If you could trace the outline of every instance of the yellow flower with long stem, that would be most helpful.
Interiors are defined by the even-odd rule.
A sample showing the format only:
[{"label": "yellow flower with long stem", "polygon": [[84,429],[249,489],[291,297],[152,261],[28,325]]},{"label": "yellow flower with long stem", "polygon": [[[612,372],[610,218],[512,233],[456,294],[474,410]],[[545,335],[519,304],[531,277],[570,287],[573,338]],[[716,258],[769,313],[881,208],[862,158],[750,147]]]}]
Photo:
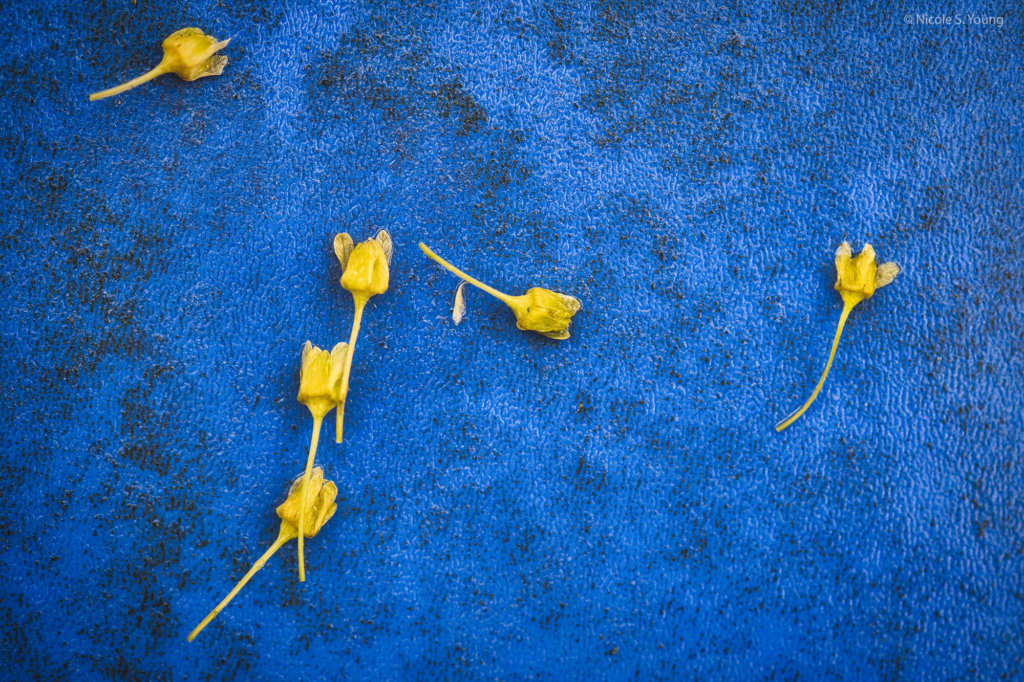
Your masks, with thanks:
[{"label": "yellow flower with long stem", "polygon": [[419,247],[426,256],[468,283],[495,297],[511,308],[517,318],[517,329],[534,331],[556,340],[564,340],[570,337],[569,326],[572,318],[581,308],[581,302],[572,296],[537,287],[529,289],[524,295],[510,296],[489,286],[465,273],[440,257],[424,244],[420,242]]},{"label": "yellow flower with long stem", "polygon": [[[291,486],[286,501],[276,508],[276,513],[282,519],[278,536],[270,547],[254,564],[223,600],[219,603],[186,638],[190,642],[225,608],[248,582],[284,544],[297,537],[314,537],[337,510],[337,486],[331,481],[325,481],[322,468],[316,467],[308,481],[303,477],[294,481]],[[314,493],[311,500],[305,492],[307,485],[312,487]]]},{"label": "yellow flower with long stem", "polygon": [[900,266],[893,262],[888,262],[876,265],[874,248],[869,244],[865,244],[862,250],[857,256],[853,258],[850,244],[844,241],[836,251],[835,258],[837,277],[835,288],[840,294],[844,303],[835,334],[827,364],[810,397],[802,406],[775,426],[777,433],[788,427],[807,410],[817,397],[824,383],[833,362],[844,326],[850,313],[857,304],[871,297],[877,289],[891,283],[900,272]]},{"label": "yellow flower with long stem", "polygon": [[214,54],[227,46],[230,40],[218,41],[197,28],[185,28],[173,33],[163,41],[162,47],[164,56],[158,65],[143,75],[117,86],[89,95],[90,102],[119,94],[167,73],[174,73],[187,82],[209,76],[220,75],[228,62],[228,57]]},{"label": "yellow flower with long stem", "polygon": [[[302,482],[304,490],[310,478],[323,419],[337,403],[340,397],[341,378],[347,352],[347,344],[338,342],[329,353],[307,342],[303,345],[300,374],[300,386],[297,399],[309,409],[313,419],[313,427],[310,446]],[[298,523],[298,569],[300,582],[305,582],[304,547],[304,517],[300,517]]]},{"label": "yellow flower with long stem", "polygon": [[394,245],[387,230],[382,230],[370,239],[356,245],[347,233],[337,234],[334,240],[334,249],[343,271],[340,281],[342,287],[352,293],[354,304],[354,315],[342,377],[336,417],[336,442],[342,443],[345,404],[347,397],[354,351],[360,330],[362,317],[366,303],[372,296],[385,293],[389,285],[389,269]]}]

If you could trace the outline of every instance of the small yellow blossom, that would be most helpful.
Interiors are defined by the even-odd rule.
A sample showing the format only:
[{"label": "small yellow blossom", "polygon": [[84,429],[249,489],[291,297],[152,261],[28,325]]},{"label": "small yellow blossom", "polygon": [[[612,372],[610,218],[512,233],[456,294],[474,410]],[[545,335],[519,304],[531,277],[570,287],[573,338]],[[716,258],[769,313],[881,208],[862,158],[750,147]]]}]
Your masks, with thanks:
[{"label": "small yellow blossom", "polygon": [[835,262],[838,277],[834,287],[841,295],[845,304],[852,306],[872,296],[876,289],[892,282],[899,273],[900,269],[896,263],[890,261],[876,266],[874,249],[870,244],[866,244],[857,256],[853,258],[850,244],[844,241],[836,251]]},{"label": "small yellow blossom", "polygon": [[330,352],[319,348],[307,341],[303,347],[300,374],[300,386],[297,400],[308,407],[314,419],[322,419],[336,404],[341,394],[341,382],[344,364],[347,356],[347,346],[344,342],[336,344]]},{"label": "small yellow blossom", "polygon": [[510,307],[516,316],[518,329],[526,331],[534,331],[556,340],[564,340],[570,337],[569,326],[572,318],[581,308],[581,302],[574,297],[542,288],[534,287],[521,296],[509,296],[479,281],[445,261],[424,244],[420,242],[419,246],[426,256],[465,281],[496,297]]},{"label": "small yellow blossom", "polygon": [[355,296],[369,297],[385,293],[389,285],[389,269],[392,247],[391,237],[387,231],[382,230],[373,238],[352,246],[352,238],[346,233],[338,234],[335,239],[335,250],[343,269],[343,274],[340,281],[341,285]]},{"label": "small yellow blossom", "polygon": [[[308,407],[313,418],[313,431],[303,479],[303,486],[307,483],[311,474],[323,419],[340,400],[343,368],[348,354],[348,346],[344,342],[336,344],[330,352],[319,348],[307,341],[302,348],[300,375],[300,385],[297,400]],[[298,521],[298,566],[300,583],[305,581],[304,546],[304,519]]]},{"label": "small yellow blossom", "polygon": [[354,315],[346,359],[343,370],[336,416],[336,442],[342,442],[343,436],[344,409],[347,396],[354,350],[361,326],[361,321],[366,303],[372,296],[385,293],[389,285],[389,271],[393,248],[393,243],[387,230],[381,230],[372,238],[358,244],[346,233],[336,234],[334,241],[334,250],[342,268],[341,286],[352,294],[354,303]]},{"label": "small yellow blossom", "polygon": [[135,87],[166,73],[174,73],[187,82],[208,76],[220,75],[228,62],[228,57],[214,54],[227,46],[230,40],[218,41],[197,28],[184,28],[170,35],[162,44],[164,55],[160,63],[146,74],[115,87],[89,95],[90,102],[116,95]]},{"label": "small yellow blossom", "polygon": [[[297,537],[301,537],[299,527],[303,525],[308,526],[304,533],[304,537],[314,537],[337,510],[337,487],[333,481],[325,481],[322,469],[318,467],[312,471],[308,486],[303,486],[302,479],[298,479],[291,484],[287,500],[276,509],[281,521],[278,537],[268,550],[259,558],[225,598],[219,603],[187,637],[189,643],[224,609],[247,583],[285,543]],[[307,494],[303,494],[303,487],[311,488]],[[299,514],[300,508],[305,510],[303,514]]]},{"label": "small yellow blossom", "polygon": [[515,302],[511,305],[517,318],[517,329],[535,331],[551,338],[559,340],[568,339],[570,335],[568,329],[571,319],[581,308],[581,302],[574,297],[549,290],[535,287],[528,290],[525,295],[513,298]]},{"label": "small yellow blossom", "polygon": [[802,415],[815,400],[823,385],[834,359],[840,338],[849,314],[857,304],[873,295],[877,289],[891,283],[900,272],[900,266],[893,262],[876,264],[874,248],[866,243],[860,253],[854,257],[849,243],[844,241],[836,251],[835,258],[837,277],[835,288],[840,294],[844,303],[826,366],[809,399],[798,409],[775,426],[777,432],[786,428]]},{"label": "small yellow blossom", "polygon": [[[304,527],[303,536],[311,538],[316,536],[327,521],[334,515],[336,508],[337,487],[334,482],[325,480],[322,467],[315,467],[305,484],[308,489],[304,497],[301,493],[304,476],[295,480],[290,487],[287,499],[275,511],[282,521],[282,526],[286,526],[291,537],[299,537],[299,527]],[[299,516],[300,508],[305,510],[304,518]],[[303,505],[303,497],[307,499]]]}]

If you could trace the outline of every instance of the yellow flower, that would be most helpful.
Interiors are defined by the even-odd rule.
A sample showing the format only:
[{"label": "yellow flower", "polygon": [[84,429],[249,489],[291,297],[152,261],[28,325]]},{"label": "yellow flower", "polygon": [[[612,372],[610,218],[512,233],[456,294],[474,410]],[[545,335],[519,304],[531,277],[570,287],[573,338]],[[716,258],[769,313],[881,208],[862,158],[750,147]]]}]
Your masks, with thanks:
[{"label": "yellow flower", "polygon": [[341,379],[348,346],[343,342],[336,344],[330,352],[319,348],[307,341],[303,347],[300,374],[300,385],[297,400],[308,407],[314,419],[321,419],[335,406],[341,395]]},{"label": "yellow flower", "polygon": [[564,340],[570,338],[569,327],[572,318],[581,308],[581,302],[574,297],[542,288],[534,287],[521,296],[509,296],[479,281],[445,261],[424,244],[420,242],[419,246],[426,256],[465,281],[496,297],[510,307],[516,316],[518,329],[526,331],[534,331],[556,340]]},{"label": "yellow flower", "polygon": [[844,241],[836,251],[835,262],[837,273],[836,290],[840,292],[844,302],[852,306],[872,296],[876,289],[892,282],[899,273],[900,267],[892,261],[876,266],[874,249],[870,244],[866,244],[857,256],[853,258],[850,244]]},{"label": "yellow flower", "polygon": [[165,39],[162,45],[164,56],[158,65],[145,74],[118,86],[89,95],[90,102],[119,94],[166,73],[174,73],[187,82],[208,76],[220,75],[228,62],[228,57],[214,54],[227,46],[230,40],[218,41],[197,28],[186,28],[175,32]]},{"label": "yellow flower", "polygon": [[365,306],[370,297],[385,293],[389,285],[389,270],[393,249],[391,237],[386,230],[381,230],[372,238],[356,245],[347,233],[336,234],[334,241],[334,250],[342,268],[341,286],[352,294],[354,303],[354,315],[346,359],[341,380],[340,397],[337,401],[336,428],[336,442],[342,442],[343,436],[344,409],[348,391],[354,350],[361,326],[361,320]]},{"label": "yellow flower", "polygon": [[869,244],[865,244],[862,251],[853,258],[850,244],[844,241],[836,251],[835,258],[837,277],[835,288],[841,295],[844,305],[835,334],[827,364],[809,399],[798,409],[775,426],[777,432],[786,428],[802,415],[815,400],[823,385],[835,356],[839,341],[847,319],[851,311],[858,303],[871,297],[877,289],[891,283],[900,272],[900,266],[893,262],[876,264],[874,248]]},{"label": "yellow flower", "polygon": [[220,75],[229,60],[226,56],[214,54],[228,45],[231,40],[218,41],[197,28],[187,28],[174,32],[162,44],[165,55],[163,61],[168,72],[174,73],[184,80],[190,82],[206,76]]},{"label": "yellow flower", "polygon": [[[294,481],[290,487],[287,499],[275,511],[282,521],[282,527],[286,528],[291,537],[298,537],[300,525],[304,527],[303,535],[310,538],[315,536],[336,511],[337,486],[334,482],[325,480],[322,467],[316,467],[311,472],[311,476],[305,484],[307,488],[305,495],[306,501],[304,505],[302,490],[304,476]],[[305,516],[300,518],[300,508],[305,510]]]},{"label": "yellow flower", "polygon": [[343,287],[354,295],[368,297],[385,293],[389,285],[389,267],[392,249],[392,243],[388,231],[382,230],[373,238],[355,245],[347,233],[338,234],[335,238],[335,252],[342,266],[343,272],[340,282]]},{"label": "yellow flower", "polygon": [[580,310],[581,304],[579,300],[571,296],[536,287],[528,290],[525,295],[513,299],[514,303],[510,304],[517,318],[517,329],[535,331],[554,339],[561,340],[569,338],[568,328],[573,315]]},{"label": "yellow flower", "polygon": [[[336,511],[337,486],[331,481],[325,481],[322,469],[317,467],[313,472],[310,482],[313,488],[308,496],[303,494],[303,485],[300,479],[292,482],[287,500],[277,508],[277,514],[282,520],[278,537],[268,550],[259,558],[225,598],[216,606],[188,636],[189,643],[224,609],[247,583],[284,544],[300,535],[298,528],[302,525],[308,525],[309,529],[305,531],[306,538],[315,536]],[[304,513],[300,515],[299,508],[304,509]],[[306,503],[301,504],[305,497]]]},{"label": "yellow flower", "polygon": [[[341,396],[342,375],[348,352],[348,346],[344,342],[336,344],[329,353],[313,345],[308,341],[303,345],[300,374],[300,386],[297,399],[308,407],[314,420],[310,446],[304,475],[302,481],[304,486],[308,483],[311,474],[323,419],[338,402]],[[304,520],[300,519],[297,525],[298,545],[298,566],[300,583],[305,581],[304,548]]]}]

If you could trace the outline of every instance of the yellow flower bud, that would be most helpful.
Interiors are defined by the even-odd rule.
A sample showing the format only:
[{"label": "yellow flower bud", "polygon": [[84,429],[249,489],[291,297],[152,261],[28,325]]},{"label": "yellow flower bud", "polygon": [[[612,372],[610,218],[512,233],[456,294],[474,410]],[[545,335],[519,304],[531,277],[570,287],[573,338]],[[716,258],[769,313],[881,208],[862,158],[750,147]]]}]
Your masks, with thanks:
[{"label": "yellow flower bud", "polygon": [[[309,539],[315,536],[336,511],[337,486],[333,481],[325,481],[322,467],[316,467],[311,472],[310,478],[306,484],[307,490],[304,496],[302,492],[304,476],[295,480],[290,488],[287,499],[275,511],[282,521],[282,525],[292,537],[298,537],[300,524],[304,526],[303,535]],[[300,508],[305,510],[305,518],[300,520],[299,515]],[[303,505],[303,497],[307,499]]]},{"label": "yellow flower bud", "polygon": [[175,32],[166,38],[162,45],[164,56],[157,66],[145,74],[118,86],[89,95],[90,102],[119,94],[166,73],[174,73],[187,82],[208,76],[220,75],[228,62],[228,57],[214,54],[227,46],[230,40],[218,41],[197,28],[186,28]]},{"label": "yellow flower bud", "polygon": [[798,409],[776,426],[776,432],[786,428],[802,415],[815,400],[823,385],[835,356],[840,338],[849,314],[858,303],[872,296],[877,289],[891,283],[900,272],[900,268],[894,261],[876,265],[874,248],[866,243],[860,253],[854,257],[849,243],[843,241],[835,253],[835,262],[837,277],[834,288],[840,293],[844,303],[827,364],[809,399]]},{"label": "yellow flower bud", "polygon": [[518,330],[533,331],[557,340],[564,340],[570,338],[569,327],[572,318],[581,308],[581,302],[572,296],[537,287],[531,288],[522,296],[509,296],[475,279],[438,256],[424,244],[420,242],[419,246],[425,255],[460,278],[499,299],[511,308],[516,316]]},{"label": "yellow flower bud", "polygon": [[300,374],[300,385],[297,400],[307,406],[315,419],[321,419],[335,406],[341,396],[341,380],[348,346],[343,342],[336,344],[330,352],[319,348],[307,341],[303,347]]},{"label": "yellow flower bud", "polygon": [[850,244],[844,241],[836,251],[835,262],[837,273],[835,289],[840,292],[844,302],[854,305],[872,296],[876,289],[892,282],[900,270],[898,264],[890,262],[876,265],[874,248],[868,243],[857,256],[853,258]]},{"label": "yellow flower bud", "polygon": [[338,234],[335,239],[335,249],[343,268],[343,274],[340,281],[343,288],[355,295],[368,297],[385,293],[389,284],[389,268],[391,248],[391,240],[387,231],[380,231],[375,237],[353,246],[351,238],[347,233]]},{"label": "yellow flower bud", "polygon": [[579,300],[571,296],[536,287],[528,290],[525,295],[513,298],[514,303],[510,304],[517,318],[517,329],[537,332],[554,339],[561,340],[569,338],[568,328],[573,315],[580,310],[581,304]]},{"label": "yellow flower bud", "polygon": [[185,28],[173,33],[163,42],[164,60],[168,72],[177,74],[182,79],[190,82],[199,78],[221,74],[228,61],[227,56],[214,54],[228,45],[231,40],[218,41],[197,28]]},{"label": "yellow flower bud", "polygon": [[[300,375],[300,386],[297,399],[308,407],[313,418],[313,427],[303,482],[309,484],[323,418],[335,407],[342,398],[342,379],[348,353],[348,345],[344,342],[336,344],[329,353],[313,345],[308,341],[303,345]],[[299,579],[301,583],[305,580],[304,545],[304,523],[301,519],[297,524],[297,534],[299,538],[298,557]]]},{"label": "yellow flower bud", "polygon": [[354,316],[340,390],[340,398],[337,402],[336,425],[336,442],[342,442],[343,434],[344,409],[348,391],[353,353],[360,329],[365,306],[370,297],[386,292],[389,285],[389,270],[393,249],[391,237],[386,230],[381,230],[372,238],[356,245],[347,233],[336,234],[334,241],[334,251],[341,265],[343,273],[340,282],[342,287],[352,293],[354,304]]},{"label": "yellow flower bud", "polygon": [[[225,608],[248,582],[282,546],[299,535],[299,526],[306,525],[305,537],[314,537],[337,510],[336,500],[337,490],[335,483],[324,479],[323,470],[318,467],[311,472],[308,483],[303,486],[304,477],[292,482],[287,500],[277,508],[277,514],[282,520],[277,539],[265,553],[259,558],[225,598],[219,603],[186,638],[190,642]],[[308,494],[303,494],[304,487],[308,490]],[[305,510],[300,514],[299,509]]]}]

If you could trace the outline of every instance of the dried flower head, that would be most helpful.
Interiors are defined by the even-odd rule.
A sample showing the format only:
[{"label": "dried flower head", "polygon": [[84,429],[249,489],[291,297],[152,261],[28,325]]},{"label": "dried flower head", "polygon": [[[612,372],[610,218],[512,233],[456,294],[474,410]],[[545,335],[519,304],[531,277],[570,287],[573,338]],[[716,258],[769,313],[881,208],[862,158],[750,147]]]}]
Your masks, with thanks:
[{"label": "dried flower head", "polygon": [[[298,537],[300,526],[304,527],[303,532],[304,537],[311,538],[316,536],[325,523],[336,513],[337,486],[334,482],[325,480],[322,467],[315,467],[305,485],[307,489],[304,495],[302,491],[304,476],[293,481],[286,500],[275,510],[282,521],[282,525],[288,528],[293,537]],[[300,517],[300,510],[304,510],[304,517]]]},{"label": "dried flower head", "polygon": [[341,382],[344,364],[348,353],[348,345],[343,342],[336,344],[330,352],[313,345],[308,341],[303,345],[300,374],[300,385],[297,400],[308,407],[314,419],[322,419],[337,403],[341,394]]},{"label": "dried flower head", "polygon": [[512,306],[517,318],[517,329],[535,331],[551,338],[561,340],[569,338],[568,328],[572,318],[581,308],[581,302],[574,297],[537,287],[530,289]]},{"label": "dried flower head", "polygon": [[850,243],[843,241],[835,253],[835,263],[837,274],[835,289],[839,291],[844,301],[852,306],[872,296],[877,289],[891,283],[900,272],[900,266],[893,262],[889,262],[876,265],[874,248],[867,242],[859,254],[853,258]]},{"label": "dried flower head", "polygon": [[[348,345],[343,342],[336,344],[330,352],[319,348],[307,341],[302,348],[300,375],[300,386],[297,399],[308,407],[313,418],[313,427],[304,475],[302,479],[303,486],[309,483],[323,419],[341,398],[342,374],[348,354]],[[298,541],[298,569],[300,582],[305,582],[304,543],[305,531],[303,519],[299,519],[297,526]]]},{"label": "dried flower head", "polygon": [[[299,525],[309,525],[304,536],[309,537],[315,536],[336,511],[337,488],[333,481],[325,481],[322,469],[318,467],[314,470],[310,481],[311,489],[308,495],[303,494],[301,480],[292,483],[287,500],[277,508],[277,514],[282,520],[277,539],[265,553],[259,558],[225,598],[216,606],[188,636],[189,643],[224,609],[248,582],[285,543],[299,536]],[[305,510],[303,514],[299,513],[300,508]]]},{"label": "dried flower head", "polygon": [[354,350],[361,326],[361,321],[365,306],[370,297],[387,292],[389,284],[389,270],[394,245],[387,230],[381,230],[372,238],[358,244],[346,233],[336,234],[334,241],[334,250],[342,268],[341,286],[352,294],[354,303],[354,314],[347,355],[341,380],[340,397],[337,402],[336,427],[336,442],[342,442],[343,436],[344,409],[347,396]]},{"label": "dried flower head", "polygon": [[343,272],[340,282],[343,287],[354,295],[368,297],[385,293],[389,284],[389,266],[393,247],[389,233],[383,229],[375,237],[355,245],[347,233],[338,234],[335,238],[335,252],[342,266]]},{"label": "dried flower head", "polygon": [[173,33],[164,40],[162,45],[164,56],[158,65],[145,74],[118,86],[89,95],[90,102],[119,94],[166,73],[174,73],[187,82],[209,76],[220,75],[228,62],[227,56],[214,54],[228,45],[231,40],[218,41],[197,28],[185,28]]},{"label": "dried flower head", "polygon": [[449,263],[440,257],[424,244],[420,242],[419,246],[426,256],[465,281],[490,294],[510,307],[516,316],[518,330],[533,331],[557,340],[564,340],[570,337],[569,326],[573,316],[581,309],[581,302],[572,296],[537,287],[529,289],[523,296],[509,296],[477,280]]},{"label": "dried flower head", "polygon": [[838,248],[835,255],[835,264],[837,272],[835,287],[842,297],[844,305],[835,334],[827,364],[809,399],[798,409],[776,425],[776,431],[781,431],[789,426],[806,411],[816,398],[823,385],[835,356],[839,341],[847,319],[851,311],[857,304],[873,295],[877,289],[891,283],[900,272],[900,266],[893,262],[876,264],[874,248],[869,244],[865,244],[861,252],[854,257],[849,243],[844,241]]}]

